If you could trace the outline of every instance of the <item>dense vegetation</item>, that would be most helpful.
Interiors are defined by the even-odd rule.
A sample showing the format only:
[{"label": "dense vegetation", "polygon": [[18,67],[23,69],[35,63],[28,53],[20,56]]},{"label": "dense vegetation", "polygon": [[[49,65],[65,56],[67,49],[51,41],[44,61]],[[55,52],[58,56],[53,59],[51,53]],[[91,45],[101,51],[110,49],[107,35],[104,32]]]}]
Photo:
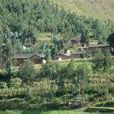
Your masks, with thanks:
[{"label": "dense vegetation", "polygon": [[[113,99],[113,89],[114,85],[113,80],[113,61],[110,55],[108,59],[107,58],[106,53],[99,50],[98,50],[95,55],[94,61],[92,62],[78,62],[78,63],[73,60],[70,61],[70,63],[63,63],[65,64],[57,63],[53,63],[50,61],[47,63],[42,65],[42,67],[38,69],[34,68],[33,64],[30,60],[24,62],[22,66],[20,66],[18,70],[15,69],[11,70],[10,74],[9,76],[9,72],[3,73],[3,71],[1,72],[0,83],[0,105],[1,109],[17,109],[30,108],[30,109],[43,107],[41,108],[44,109],[50,109],[48,108],[57,109],[62,108],[64,109],[68,107],[73,108],[73,107],[77,108],[79,107],[86,106],[92,103],[97,103],[98,101],[102,101],[109,100]],[[71,102],[71,105],[66,103]]]},{"label": "dense vegetation", "polygon": [[30,111],[32,110],[26,111],[12,111],[6,110],[8,111],[1,111],[0,113],[5,114],[9,113],[7,114],[11,113],[12,114],[34,114],[32,113],[37,114],[56,114],[60,113],[65,114],[77,114],[75,113],[80,114],[98,114],[96,113],[88,113],[75,111],[61,111],[63,110],[57,111],[52,111],[44,112],[32,111],[34,110]]},{"label": "dense vegetation", "polygon": [[[9,0],[11,1],[4,0],[6,1],[2,0],[0,2],[0,44],[2,44],[8,43],[8,44],[11,50],[12,47],[12,54],[10,55],[14,55],[16,53],[30,52],[31,53],[42,53],[46,55],[47,53],[51,53],[52,57],[56,56],[60,51],[64,51],[68,49],[71,46],[69,42],[71,38],[78,36],[76,35],[81,35],[81,38],[82,46],[86,46],[85,45],[89,46],[91,40],[98,40],[98,44],[103,44],[111,33],[113,33],[114,29],[113,30],[114,27],[110,20],[105,22],[92,18],[88,18],[85,16],[80,16],[74,13],[71,13],[70,10],[68,12],[63,9],[64,8],[59,8],[59,6],[48,0],[44,0],[34,1],[30,0],[26,1],[20,0]],[[48,36],[50,40],[48,43],[46,39],[42,42],[40,38],[40,33],[50,33],[52,34]],[[25,50],[24,51],[23,46],[28,46],[35,45],[30,48],[30,49]],[[0,54],[2,53],[0,48]]]},{"label": "dense vegetation", "polygon": [[[113,52],[114,44],[114,40],[113,35],[114,27],[110,21],[104,22],[83,16],[76,15],[75,13],[68,12],[54,4],[54,3],[47,0],[35,1],[29,0],[25,1],[21,0],[0,0],[0,64],[0,109],[48,109],[50,108],[55,109],[59,109],[78,108],[102,101],[112,100],[114,96],[114,69],[113,58],[112,53],[108,50],[101,49],[94,51],[91,61],[88,59],[83,62],[77,62],[73,60],[64,63],[52,62],[51,59],[61,51],[65,51],[67,49],[71,47],[69,41],[72,37],[76,37],[77,35],[81,34],[81,38],[82,46],[89,46],[90,40],[98,40],[98,44],[103,44],[107,40],[112,49],[111,52]],[[28,60],[18,67],[13,66],[12,61],[12,56],[18,53],[18,54],[25,53],[41,53],[45,54],[47,62],[46,64],[42,64],[39,68],[34,67],[34,63],[32,61]],[[49,44],[47,41],[41,42],[39,40],[39,33],[45,33],[51,33]],[[28,51],[24,51],[22,46],[29,46],[33,48]]]},{"label": "dense vegetation", "polygon": [[[35,43],[38,31],[39,32],[49,32],[57,34],[60,33],[61,35],[65,40],[77,35],[78,34],[83,34],[85,38],[90,35],[94,37],[93,38],[100,40],[98,41],[106,40],[106,39],[111,31],[112,33],[112,29],[111,22],[103,22],[92,18],[88,18],[85,16],[79,16],[73,13],[68,12],[63,9],[59,9],[58,5],[53,4],[53,1],[51,4],[48,0],[36,1],[33,2],[32,0],[25,1],[21,0],[9,0],[11,1],[4,0],[6,1],[2,0],[0,2],[0,24],[1,38],[10,38],[12,41],[12,43],[17,41],[15,40],[18,39],[23,43]],[[86,40],[84,38],[84,40],[85,42]]]}]

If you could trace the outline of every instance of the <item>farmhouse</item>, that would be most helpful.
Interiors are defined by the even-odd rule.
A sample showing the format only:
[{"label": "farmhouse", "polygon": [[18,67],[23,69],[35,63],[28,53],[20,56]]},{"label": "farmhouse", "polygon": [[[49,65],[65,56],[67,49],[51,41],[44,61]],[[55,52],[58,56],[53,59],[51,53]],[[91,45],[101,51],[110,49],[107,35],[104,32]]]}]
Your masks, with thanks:
[{"label": "farmhouse", "polygon": [[16,64],[14,65],[19,65],[23,63],[25,60],[29,59],[36,64],[41,64],[42,63],[44,58],[45,58],[45,55],[41,54],[33,54],[27,53],[23,53],[21,54],[15,54],[12,58],[12,63]]},{"label": "farmhouse", "polygon": [[109,50],[110,48],[111,47],[107,44],[103,45],[96,45],[90,46],[86,48],[84,48],[84,51],[93,51],[97,49],[104,49]]}]

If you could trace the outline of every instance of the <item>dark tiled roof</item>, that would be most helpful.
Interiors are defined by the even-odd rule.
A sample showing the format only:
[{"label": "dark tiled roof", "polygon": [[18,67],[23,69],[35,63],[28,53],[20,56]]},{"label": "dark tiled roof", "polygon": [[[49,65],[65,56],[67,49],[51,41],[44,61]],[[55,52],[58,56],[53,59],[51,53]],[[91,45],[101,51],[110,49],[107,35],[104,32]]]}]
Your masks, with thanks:
[{"label": "dark tiled roof", "polygon": [[23,59],[28,59],[32,57],[37,56],[43,58],[45,58],[45,55],[43,54],[33,54],[27,53],[24,53],[20,54],[16,54],[11,58],[16,59],[20,59],[18,58]]}]

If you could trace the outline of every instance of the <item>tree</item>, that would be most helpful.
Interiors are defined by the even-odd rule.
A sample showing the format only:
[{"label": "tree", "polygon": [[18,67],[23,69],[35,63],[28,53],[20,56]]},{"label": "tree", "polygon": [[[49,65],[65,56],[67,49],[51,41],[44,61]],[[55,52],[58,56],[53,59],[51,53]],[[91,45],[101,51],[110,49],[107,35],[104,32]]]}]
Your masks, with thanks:
[{"label": "tree", "polygon": [[105,23],[101,22],[102,21],[95,20],[93,23],[92,29],[94,29],[94,33],[95,37],[98,41],[98,43],[102,43],[105,39],[106,41],[107,36],[108,38],[109,30]]},{"label": "tree", "polygon": [[103,52],[105,57],[104,62],[104,70],[107,71],[108,71],[112,64],[113,63],[110,51],[108,50],[104,50]]},{"label": "tree", "polygon": [[111,53],[114,54],[114,33],[113,33],[110,35],[109,36],[107,40],[109,44],[111,49]]},{"label": "tree", "polygon": [[79,93],[79,97],[83,97],[79,100],[81,100],[81,104],[83,105],[83,101],[85,96],[85,88],[86,88],[88,83],[89,77],[91,74],[91,70],[92,70],[90,66],[87,64],[79,64],[77,67],[76,71],[77,75],[77,81]]},{"label": "tree", "polygon": [[51,62],[47,62],[45,65],[44,63],[41,69],[40,68],[41,73],[40,71],[40,76],[42,76],[42,78],[46,77],[54,80],[55,79],[57,78],[58,74],[58,68],[59,66],[58,65]]},{"label": "tree", "polygon": [[13,88],[17,88],[21,87],[22,81],[20,78],[12,78],[10,81],[9,85],[11,85],[9,86]]},{"label": "tree", "polygon": [[[75,62],[72,58],[70,62],[64,70],[64,73],[65,77],[64,75],[65,79],[68,79],[69,80],[67,84],[69,85],[69,83],[72,83],[72,87],[74,83],[74,88],[73,86],[71,91],[70,89],[70,91],[74,92],[75,94],[78,88],[77,77],[76,67]],[[74,90],[75,91],[73,91],[73,90]]]},{"label": "tree", "polygon": [[83,83],[83,84],[87,84],[89,77],[90,75],[91,77],[92,71],[92,66],[90,64],[86,63],[82,64],[79,64],[76,69],[77,77],[77,81]]},{"label": "tree", "polygon": [[85,43],[88,47],[89,46],[89,42],[90,38],[88,28],[85,26],[83,26],[81,33],[81,39],[82,45],[84,48]]},{"label": "tree", "polygon": [[29,60],[25,61],[22,65],[22,66],[19,67],[19,69],[18,73],[19,77],[23,80],[23,82],[27,83],[31,81],[35,80],[36,74],[36,69],[35,71],[33,64],[34,66],[33,62],[32,62]]},{"label": "tree", "polygon": [[58,87],[58,91],[60,95],[64,94],[65,88],[64,84],[64,80],[63,76],[61,76],[59,75],[56,80],[56,83]]},{"label": "tree", "polygon": [[58,51],[58,49],[56,45],[52,47],[51,50],[51,55],[53,59],[56,55],[57,57]]},{"label": "tree", "polygon": [[51,54],[51,50],[48,48],[46,51],[46,55],[45,59],[46,57],[46,62],[49,63],[50,63],[52,59]]},{"label": "tree", "polygon": [[8,87],[7,88],[7,83],[5,82],[0,82],[0,89],[7,89]]},{"label": "tree", "polygon": [[9,40],[5,39],[2,46],[2,62],[3,66],[9,75],[11,74],[11,63],[12,51],[11,42]]},{"label": "tree", "polygon": [[95,69],[97,70],[101,70],[106,71],[110,68],[112,64],[112,60],[111,55],[109,51],[110,50],[97,50],[95,54],[94,59]]},{"label": "tree", "polygon": [[64,77],[65,77],[69,79],[73,79],[76,75],[76,69],[73,58],[68,65],[64,70],[64,75],[63,73]]},{"label": "tree", "polygon": [[[73,88],[75,91],[77,88],[77,82],[76,78],[77,80],[76,68],[74,60],[72,59],[69,64],[65,67],[61,68],[60,73],[59,71],[59,76],[57,78],[58,86],[60,90],[64,91],[69,88],[67,88],[70,84],[71,86],[70,87],[74,85],[73,84],[76,86],[74,88],[72,87],[72,90],[70,90],[72,93]],[[66,85],[67,86],[65,90],[65,84],[64,84],[66,79],[67,82]]]},{"label": "tree", "polygon": [[97,49],[99,50],[96,50],[93,60],[95,65],[94,68],[97,70],[103,70],[104,66],[104,63],[105,57],[101,49]]},{"label": "tree", "polygon": [[27,30],[24,30],[22,34],[21,39],[23,44],[28,45],[35,44],[36,43],[36,39],[35,35],[31,29]]}]

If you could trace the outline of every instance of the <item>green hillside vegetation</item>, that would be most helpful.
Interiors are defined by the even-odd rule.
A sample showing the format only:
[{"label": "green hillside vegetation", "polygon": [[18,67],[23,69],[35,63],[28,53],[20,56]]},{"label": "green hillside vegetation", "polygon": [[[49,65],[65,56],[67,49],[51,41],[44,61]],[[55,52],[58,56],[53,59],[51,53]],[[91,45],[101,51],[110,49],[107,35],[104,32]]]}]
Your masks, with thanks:
[{"label": "green hillside vegetation", "polygon": [[[114,100],[114,56],[113,58],[114,50],[114,24],[110,21],[105,21],[84,15],[79,15],[66,10],[66,7],[62,8],[58,5],[51,1],[47,0],[28,0],[0,0],[0,109],[2,110],[9,109],[13,110],[18,109],[36,109],[41,110],[74,109],[86,107],[91,106],[95,109],[94,104],[104,101]],[[53,60],[61,53],[65,53],[68,49],[77,50],[76,53],[79,52],[79,59],[74,60],[74,59],[63,60],[63,61]],[[88,53],[85,49],[89,50],[91,41],[98,41],[98,46],[104,45],[106,46],[99,49],[98,48]],[[71,44],[71,40],[74,36],[77,41],[77,35],[80,35],[80,43],[79,48],[77,48]],[[86,6],[79,5],[83,9],[81,14],[83,13],[84,7],[87,11],[87,7],[85,3]],[[38,65],[34,64],[40,60],[42,64]],[[108,40],[109,45],[105,45]],[[63,1],[59,2],[63,5]],[[16,65],[16,62],[21,64]],[[91,14],[93,11],[87,13]],[[15,60],[14,57],[19,59]],[[42,61],[45,59],[44,64]],[[91,2],[85,2],[88,4]],[[68,2],[67,4],[73,4]],[[107,108],[110,110],[110,107]],[[69,8],[73,5],[69,6]],[[101,108],[101,110],[105,108]]]},{"label": "green hillside vegetation", "polygon": [[114,9],[114,1],[112,0],[66,0],[68,1],[64,0],[54,0],[52,1],[56,3],[61,7],[63,7],[67,10],[71,9],[69,10],[72,12],[74,12],[79,15],[87,15],[85,16],[90,17],[88,16],[96,18],[103,20],[107,20],[109,19],[113,21],[114,21],[114,11],[113,13]]},{"label": "green hillside vegetation", "polygon": [[7,1],[1,0],[0,3],[0,15],[1,13],[0,22],[0,36],[1,40],[0,42],[3,43],[5,42],[4,39],[10,40],[14,50],[12,51],[15,53],[23,52],[22,48],[24,44],[25,45],[32,45],[36,44],[36,48],[35,46],[33,50],[32,48],[32,53],[37,53],[47,51],[44,49],[51,49],[51,53],[53,57],[54,56],[58,54],[59,52],[69,48],[69,45],[65,45],[72,37],[76,37],[77,35],[81,34],[81,39],[83,47],[85,45],[89,46],[90,40],[98,40],[98,43],[103,44],[101,43],[106,42],[106,41],[109,35],[110,34],[114,31],[114,27],[112,23],[110,21],[106,22],[101,21],[94,18],[92,18],[85,16],[80,16],[74,13],[66,11],[64,8],[59,8],[59,6],[52,2],[49,2],[49,0],[43,0],[35,1],[31,0],[27,1],[19,0],[14,1],[16,0]]}]

